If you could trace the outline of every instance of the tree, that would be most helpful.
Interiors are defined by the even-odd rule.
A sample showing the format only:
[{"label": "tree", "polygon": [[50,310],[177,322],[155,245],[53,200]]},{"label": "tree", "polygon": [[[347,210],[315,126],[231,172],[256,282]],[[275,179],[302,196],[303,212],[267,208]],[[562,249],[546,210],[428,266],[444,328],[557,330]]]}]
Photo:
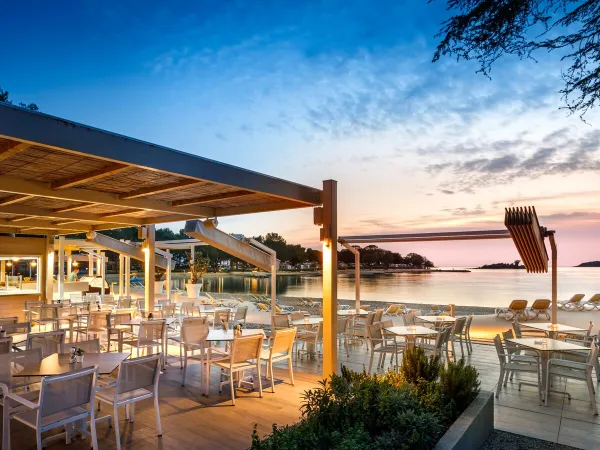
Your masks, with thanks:
[{"label": "tree", "polygon": [[[0,102],[11,104],[13,104],[13,102],[9,97],[9,92],[4,90],[0,87]],[[37,111],[39,110],[38,106],[34,103],[24,104],[26,103],[20,102],[18,104],[19,108],[20,107],[29,109],[33,111]]]},{"label": "tree", "polygon": [[570,113],[579,113],[581,118],[600,101],[600,6],[598,0],[447,0],[447,9],[456,14],[442,24],[442,29],[436,37],[442,37],[433,57],[434,62],[446,55],[454,56],[459,60],[477,60],[481,66],[478,71],[489,77],[492,64],[506,53],[522,58],[533,58],[533,54],[538,50],[549,52],[556,50],[561,51],[562,61],[568,61],[570,65],[562,73],[564,87],[560,92]]}]

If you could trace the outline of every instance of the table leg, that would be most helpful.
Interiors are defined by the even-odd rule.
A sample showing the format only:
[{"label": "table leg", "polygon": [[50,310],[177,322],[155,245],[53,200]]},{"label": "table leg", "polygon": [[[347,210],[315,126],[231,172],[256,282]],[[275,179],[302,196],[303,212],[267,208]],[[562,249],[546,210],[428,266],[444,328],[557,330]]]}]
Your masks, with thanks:
[{"label": "table leg", "polygon": [[540,352],[541,356],[540,360],[542,365],[541,370],[541,374],[542,400],[546,399],[545,398],[546,393],[547,377],[547,372],[548,366],[547,366],[549,358],[549,352],[544,351]]}]

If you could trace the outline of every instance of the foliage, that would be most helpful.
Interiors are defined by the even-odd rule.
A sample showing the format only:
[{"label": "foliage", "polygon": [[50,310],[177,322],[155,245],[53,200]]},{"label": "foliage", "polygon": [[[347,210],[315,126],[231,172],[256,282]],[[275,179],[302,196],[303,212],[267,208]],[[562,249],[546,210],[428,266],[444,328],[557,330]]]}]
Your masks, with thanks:
[{"label": "foliage", "polygon": [[[380,248],[375,245],[369,245],[362,248],[359,246],[353,246],[360,251],[361,259],[361,264],[372,266],[383,266],[388,267],[393,264],[404,265],[412,267],[432,267],[435,265],[425,257],[416,253],[409,253],[403,258],[401,254]],[[356,261],[354,255],[349,249],[342,249],[338,254],[339,261],[345,263],[352,264]]]},{"label": "foliage", "polygon": [[210,262],[210,261],[197,251],[194,256],[194,260],[192,262],[191,256],[191,252],[187,252],[187,258],[188,264],[190,271],[190,284],[198,284],[203,274],[207,272]]},{"label": "foliage", "polygon": [[428,357],[425,353],[422,347],[417,346],[412,349],[409,348],[404,351],[402,364],[400,367],[400,372],[406,382],[411,384],[416,385],[422,382],[432,382],[438,379],[440,372],[440,362],[438,358],[432,356]]},{"label": "foliage", "polygon": [[304,392],[301,421],[296,425],[278,428],[275,424],[270,435],[261,440],[255,425],[252,437],[252,449],[259,450],[358,449],[432,449],[447,427],[459,416],[478,393],[479,386],[476,370],[462,362],[450,363],[447,369],[441,366],[437,358],[428,357],[420,350],[406,352],[400,372],[390,372],[380,375],[371,375],[364,372],[355,372],[343,367],[340,375],[332,374],[329,380],[320,381],[320,387]]},{"label": "foliage", "polygon": [[[13,102],[9,97],[9,92],[4,90],[0,87],[0,102],[6,103],[9,104],[13,104]],[[26,103],[20,102],[18,104],[19,108],[20,107],[32,110],[33,111],[37,111],[39,110],[38,106],[34,103],[24,104]]]},{"label": "foliage", "polygon": [[532,54],[537,50],[549,52],[556,50],[560,52],[563,61],[569,61],[569,67],[561,73],[565,84],[561,92],[570,113],[579,113],[581,117],[600,100],[600,26],[600,11],[597,0],[447,0],[447,8],[456,14],[444,22],[438,36],[442,38],[433,57],[434,62],[446,55],[454,56],[459,60],[477,60],[480,65],[479,71],[488,77],[493,63],[503,55],[510,54],[523,58],[533,58]]}]

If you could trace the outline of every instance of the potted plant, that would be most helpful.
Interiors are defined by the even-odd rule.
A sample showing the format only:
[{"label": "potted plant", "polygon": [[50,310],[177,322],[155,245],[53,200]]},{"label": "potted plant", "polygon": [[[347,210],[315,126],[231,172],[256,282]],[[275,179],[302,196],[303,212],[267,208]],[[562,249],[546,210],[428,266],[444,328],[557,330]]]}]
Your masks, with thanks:
[{"label": "potted plant", "polygon": [[76,357],[76,362],[79,363],[83,363],[84,355],[85,351],[81,348],[78,348],[76,351],[75,355]]},{"label": "potted plant", "polygon": [[188,283],[186,283],[186,289],[188,294],[188,298],[199,298],[203,283],[202,276],[207,271],[210,261],[199,253],[196,253],[194,258],[192,261],[191,253],[186,254],[190,272],[190,278]]},{"label": "potted plant", "polygon": [[164,270],[166,269],[159,268],[157,267],[155,271],[155,293],[162,293],[164,282],[161,280],[166,271]]}]

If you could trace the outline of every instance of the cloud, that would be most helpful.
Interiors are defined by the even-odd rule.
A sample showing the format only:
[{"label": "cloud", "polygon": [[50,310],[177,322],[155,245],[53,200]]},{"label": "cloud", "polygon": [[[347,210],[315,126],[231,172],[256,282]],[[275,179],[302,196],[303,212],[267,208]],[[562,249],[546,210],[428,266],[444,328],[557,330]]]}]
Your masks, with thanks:
[{"label": "cloud", "polygon": [[448,195],[453,195],[455,192],[451,190],[443,189],[439,191],[442,193]]},{"label": "cloud", "polygon": [[[600,130],[589,131],[578,138],[571,137],[566,131],[561,129],[547,135],[540,141],[548,145],[537,149],[532,153],[515,150],[498,156],[479,157],[451,162],[445,162],[427,165],[426,169],[430,174],[435,175],[448,170],[452,176],[451,180],[440,183],[439,187],[441,191],[448,190],[464,192],[472,192],[481,187],[509,184],[516,180],[523,178],[533,179],[548,175],[567,175],[575,173],[586,173],[600,170]],[[486,148],[491,146],[487,143],[480,143],[480,150],[483,154]]]},{"label": "cloud", "polygon": [[449,212],[453,216],[460,216],[464,217],[469,216],[480,216],[485,214],[487,212],[480,206],[482,205],[477,205],[474,209],[469,209],[465,207],[461,207],[452,209],[449,208],[441,210],[444,212]]}]

